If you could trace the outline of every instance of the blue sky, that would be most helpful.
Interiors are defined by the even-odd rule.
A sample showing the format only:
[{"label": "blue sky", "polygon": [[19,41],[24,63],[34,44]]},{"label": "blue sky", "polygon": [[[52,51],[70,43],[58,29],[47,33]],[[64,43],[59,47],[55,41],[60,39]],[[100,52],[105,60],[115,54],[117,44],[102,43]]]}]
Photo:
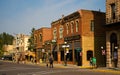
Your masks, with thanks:
[{"label": "blue sky", "polygon": [[78,10],[82,9],[95,10],[99,10],[99,9],[104,12],[105,12],[105,0],[0,0],[0,33],[5,32],[6,32],[10,34],[20,34],[18,33],[28,34],[30,33],[32,28],[34,27],[36,29],[43,27],[51,27],[51,22],[59,19],[64,14],[65,16],[70,14]]}]

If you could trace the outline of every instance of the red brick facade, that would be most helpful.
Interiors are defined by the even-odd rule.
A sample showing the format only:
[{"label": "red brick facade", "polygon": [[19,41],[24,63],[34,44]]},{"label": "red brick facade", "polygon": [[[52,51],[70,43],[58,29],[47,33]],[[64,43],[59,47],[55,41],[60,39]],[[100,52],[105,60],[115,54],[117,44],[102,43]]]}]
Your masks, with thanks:
[{"label": "red brick facade", "polygon": [[[105,13],[100,12],[98,11],[84,10],[80,10],[66,16],[62,16],[62,18],[51,23],[51,29],[47,30],[47,31],[42,28],[41,30],[41,28],[35,31],[35,37],[37,38],[36,43],[36,47],[38,50],[38,51],[43,49],[47,50],[51,49],[50,51],[53,55],[54,56],[54,60],[59,63],[64,63],[64,61],[67,61],[67,63],[76,64],[80,66],[89,66],[89,61],[90,57],[94,56],[96,57],[98,62],[97,63],[98,65],[103,64],[104,60],[101,60],[102,56],[101,55],[100,45],[101,46],[105,44],[105,30],[103,27],[105,24]],[[63,44],[64,45],[69,45],[69,47],[67,48],[63,48]],[[40,42],[40,34],[42,34],[42,42]],[[49,54],[49,51],[45,51],[48,52]],[[42,57],[38,58],[41,59],[41,58]],[[66,41],[66,44],[65,43]],[[48,43],[50,44],[47,44]],[[39,57],[39,54],[38,55]]]},{"label": "red brick facade", "polygon": [[51,28],[41,28],[37,30],[35,30],[34,35],[35,40],[34,40],[37,53],[37,60],[38,62],[40,58],[41,60],[43,56],[43,54],[42,52],[46,52],[46,51],[44,47],[45,45],[45,41],[50,40],[51,40],[52,37],[51,32]]}]

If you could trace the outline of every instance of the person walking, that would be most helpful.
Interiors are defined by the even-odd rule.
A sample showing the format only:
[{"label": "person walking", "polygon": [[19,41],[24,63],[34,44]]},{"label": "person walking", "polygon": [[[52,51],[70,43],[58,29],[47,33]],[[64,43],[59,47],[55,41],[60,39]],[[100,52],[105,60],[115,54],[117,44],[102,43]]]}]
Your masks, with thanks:
[{"label": "person walking", "polygon": [[92,59],[93,68],[96,68],[96,58],[94,56]]},{"label": "person walking", "polygon": [[53,57],[50,53],[49,61],[50,65],[50,68],[53,68]]},{"label": "person walking", "polygon": [[90,67],[92,68],[93,67],[92,58],[91,56],[90,58]]}]

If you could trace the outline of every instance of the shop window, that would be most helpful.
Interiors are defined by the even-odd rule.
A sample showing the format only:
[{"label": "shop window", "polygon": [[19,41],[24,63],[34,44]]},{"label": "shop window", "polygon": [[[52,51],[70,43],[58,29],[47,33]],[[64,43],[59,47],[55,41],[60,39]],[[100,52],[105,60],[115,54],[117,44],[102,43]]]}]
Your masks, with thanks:
[{"label": "shop window", "polygon": [[93,58],[93,51],[89,50],[88,52],[87,50],[87,60],[89,61],[92,56]]},{"label": "shop window", "polygon": [[72,50],[69,50],[69,53],[67,54],[67,58],[69,61],[73,61],[73,57],[72,59],[73,55]]},{"label": "shop window", "polygon": [[64,61],[64,51],[61,51],[61,61]]}]

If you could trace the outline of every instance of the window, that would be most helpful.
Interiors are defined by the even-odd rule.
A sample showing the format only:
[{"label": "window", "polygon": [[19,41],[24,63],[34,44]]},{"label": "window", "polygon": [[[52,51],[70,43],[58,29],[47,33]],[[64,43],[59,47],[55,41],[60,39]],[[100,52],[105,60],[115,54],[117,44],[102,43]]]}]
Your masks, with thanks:
[{"label": "window", "polygon": [[90,26],[91,30],[92,31],[94,32],[94,20],[91,20],[91,25],[90,23],[91,27]]},{"label": "window", "polygon": [[67,23],[66,28],[66,32],[68,35],[69,32],[69,28],[68,30],[69,26]]},{"label": "window", "polygon": [[77,20],[76,23],[76,32],[78,32],[79,24]]},{"label": "window", "polygon": [[59,31],[60,37],[59,35],[60,39],[63,38],[63,27],[60,27]]},{"label": "window", "polygon": [[40,42],[42,42],[42,34],[40,34]]},{"label": "window", "polygon": [[35,36],[35,43],[37,43],[37,36]]},{"label": "window", "polygon": [[53,33],[53,38],[56,39],[57,39],[57,30],[58,29],[54,28]]},{"label": "window", "polygon": [[73,33],[74,27],[73,21],[71,24],[71,33]]},{"label": "window", "polygon": [[116,7],[114,2],[112,5],[111,3],[111,18],[114,19],[115,19],[115,13]]}]

